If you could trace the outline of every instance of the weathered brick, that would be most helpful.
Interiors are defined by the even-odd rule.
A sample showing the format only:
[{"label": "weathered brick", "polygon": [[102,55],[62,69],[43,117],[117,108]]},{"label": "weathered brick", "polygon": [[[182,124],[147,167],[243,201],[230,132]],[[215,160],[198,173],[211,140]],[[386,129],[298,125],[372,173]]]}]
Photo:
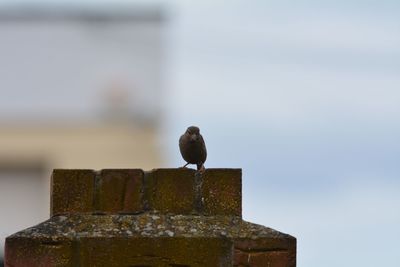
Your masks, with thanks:
[{"label": "weathered brick", "polygon": [[227,267],[232,266],[232,243],[229,239],[215,238],[187,238],[183,237],[175,238],[162,238],[137,237],[133,238],[82,238],[80,246],[80,262],[81,266],[153,266],[164,267],[178,266],[182,267],[186,266],[197,267],[211,266],[220,267]]},{"label": "weathered brick", "polygon": [[239,250],[235,250],[234,258],[234,262],[233,266],[263,267],[265,266],[274,267],[287,267],[291,265],[289,265],[288,252],[286,251],[270,251],[244,252]]},{"label": "weathered brick", "polygon": [[99,212],[112,213],[136,213],[144,210],[142,197],[143,195],[143,183],[144,175],[143,170],[139,169],[103,169],[97,182],[96,210]]},{"label": "weathered brick", "polygon": [[5,254],[5,267],[15,267],[50,266],[54,267],[63,266],[77,266],[78,261],[76,256],[74,253],[74,245],[73,241],[60,239],[56,240],[49,239],[19,238],[10,237],[6,239]]},{"label": "weathered brick", "polygon": [[252,267],[262,267],[266,266],[273,267],[285,267],[289,266],[288,253],[287,251],[269,251],[265,252],[257,252],[249,253],[249,265]]},{"label": "weathered brick", "polygon": [[240,250],[236,249],[234,249],[234,261],[233,266],[236,267],[240,266],[244,266],[248,265],[248,258],[249,254]]},{"label": "weathered brick", "polygon": [[51,182],[51,215],[54,215],[67,213],[90,212],[94,210],[93,204],[95,177],[95,172],[92,170],[75,170],[57,169],[53,171]]},{"label": "weathered brick", "polygon": [[[208,169],[202,174],[192,169],[158,169],[145,173],[139,169],[105,169],[98,173],[91,170],[54,170],[52,177],[51,214],[61,216],[53,216],[47,221],[8,237],[6,241],[5,260],[7,266],[137,266],[182,267],[218,266],[253,267],[266,266],[273,267],[296,267],[296,238],[269,228],[243,221],[241,217],[241,169]],[[92,212],[101,212],[106,214],[100,217]]]},{"label": "weathered brick", "polygon": [[194,185],[194,179],[195,171],[191,169],[181,168],[177,169],[155,169],[145,174],[145,195],[148,202],[148,208],[150,209],[159,211],[163,213],[190,214],[194,209],[195,194]]},{"label": "weathered brick", "polygon": [[232,215],[241,216],[242,211],[241,192],[242,191],[241,184],[241,176],[242,174],[241,169],[206,169],[203,175],[202,193],[204,209],[204,215]]},{"label": "weathered brick", "polygon": [[242,266],[257,267],[261,266],[280,267],[296,267],[296,239],[293,237],[279,232],[280,238],[263,238],[261,237],[257,239],[239,238],[234,240],[235,251],[234,260],[234,266]]},{"label": "weathered brick", "polygon": [[255,239],[243,238],[239,238],[235,239],[235,248],[239,249],[243,251],[250,251],[254,250],[258,251],[267,250],[287,250],[292,247],[292,244],[296,242],[296,239],[288,235],[283,235],[283,233],[281,238],[261,238]]}]

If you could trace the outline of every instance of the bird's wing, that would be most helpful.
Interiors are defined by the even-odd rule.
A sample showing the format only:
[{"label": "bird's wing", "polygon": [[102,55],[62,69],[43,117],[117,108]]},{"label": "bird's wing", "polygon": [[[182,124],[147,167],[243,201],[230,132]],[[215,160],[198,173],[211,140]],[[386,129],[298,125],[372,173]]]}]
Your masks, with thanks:
[{"label": "bird's wing", "polygon": [[207,151],[205,143],[203,137],[200,135],[202,149],[201,150],[201,159],[203,163],[206,161],[207,155]]},{"label": "bird's wing", "polygon": [[182,135],[181,137],[180,135],[179,142],[179,147],[182,152],[182,148],[184,140],[184,135]]}]

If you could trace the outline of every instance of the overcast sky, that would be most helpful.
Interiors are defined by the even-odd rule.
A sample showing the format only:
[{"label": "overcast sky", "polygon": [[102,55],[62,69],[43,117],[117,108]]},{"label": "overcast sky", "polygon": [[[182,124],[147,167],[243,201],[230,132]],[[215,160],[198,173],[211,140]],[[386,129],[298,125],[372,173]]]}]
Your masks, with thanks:
[{"label": "overcast sky", "polygon": [[298,239],[298,266],[394,266],[400,264],[397,256],[400,218],[399,147],[398,143],[400,114],[400,24],[399,4],[392,2],[336,1],[326,5],[316,1],[277,4],[260,1],[250,7],[241,2],[216,8],[204,4],[192,9],[187,5],[181,11],[179,30],[181,40],[175,53],[177,66],[177,88],[175,98],[180,105],[175,107],[176,131],[196,120],[204,130],[210,151],[209,166],[241,166],[244,170],[244,218],[296,235]]},{"label": "overcast sky", "polygon": [[[168,27],[168,58],[165,75],[168,94],[165,105],[166,114],[164,120],[166,139],[159,141],[167,148],[166,153],[172,167],[182,164],[177,148],[177,137],[191,124],[199,125],[206,140],[209,153],[206,167],[243,167],[244,218],[288,233],[298,237],[298,267],[400,266],[398,238],[400,238],[400,167],[399,163],[400,103],[400,1],[352,1],[255,1],[169,1],[163,2],[170,16]],[[93,104],[90,99],[83,99],[87,106]],[[100,1],[85,1],[90,6]],[[79,112],[75,107],[70,111]]]},{"label": "overcast sky", "polygon": [[[399,146],[400,96],[400,5],[394,1],[335,1],[329,4],[322,4],[318,1],[272,3],[264,1],[253,2],[250,6],[237,1],[228,5],[201,4],[194,7],[187,5],[181,6],[175,32],[178,40],[174,51],[174,95],[170,102],[173,112],[169,123],[173,124],[170,144],[186,125],[194,121],[202,127],[209,149],[208,166],[239,166],[243,168],[244,182],[244,218],[296,235],[298,239],[298,266],[395,266],[400,264],[400,260],[397,256],[400,218]],[[176,154],[171,145],[171,157]]]}]

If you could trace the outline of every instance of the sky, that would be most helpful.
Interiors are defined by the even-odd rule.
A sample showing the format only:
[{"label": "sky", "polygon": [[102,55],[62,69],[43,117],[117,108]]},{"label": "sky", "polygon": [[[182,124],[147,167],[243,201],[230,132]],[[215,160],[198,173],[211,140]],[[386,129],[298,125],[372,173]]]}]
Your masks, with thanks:
[{"label": "sky", "polygon": [[[150,1],[163,3],[169,15],[167,30],[167,59],[165,77],[167,94],[165,100],[163,125],[164,139],[160,141],[171,166],[184,165],[177,150],[177,138],[191,124],[199,125],[206,141],[208,152],[206,167],[243,167],[243,218],[288,233],[297,238],[299,267],[376,266],[400,266],[398,238],[400,238],[400,174],[398,137],[400,133],[400,3],[396,1],[354,1]],[[70,111],[80,114],[79,106],[91,106],[87,99],[80,99]],[[111,1],[84,1],[88,5],[110,4]]]},{"label": "sky", "polygon": [[[243,167],[243,213],[246,220],[266,225],[296,236],[298,241],[298,267],[337,266],[396,266],[400,264],[397,241],[400,236],[400,190],[398,157],[400,150],[398,142],[400,111],[400,28],[399,4],[392,2],[335,2],[324,4],[319,1],[273,3],[264,1],[248,3],[237,1],[230,4],[200,4],[195,7],[188,4],[181,6],[175,32],[178,45],[173,54],[174,95],[170,98],[171,111],[168,124],[177,125],[171,128],[171,158],[174,154],[173,139],[189,124],[194,122],[201,126],[209,150],[208,167]],[[180,156],[175,156],[178,165]]]}]

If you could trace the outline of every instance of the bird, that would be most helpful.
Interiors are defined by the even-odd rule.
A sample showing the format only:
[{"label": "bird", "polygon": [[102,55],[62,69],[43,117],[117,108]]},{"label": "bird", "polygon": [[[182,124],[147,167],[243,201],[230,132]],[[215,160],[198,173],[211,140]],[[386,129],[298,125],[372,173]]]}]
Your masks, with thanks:
[{"label": "bird", "polygon": [[207,152],[205,143],[200,131],[199,127],[195,126],[190,126],[180,138],[179,143],[180,152],[184,160],[187,162],[182,168],[185,168],[189,164],[197,164],[197,170],[203,172],[205,169],[204,164],[206,160],[207,156]]}]

